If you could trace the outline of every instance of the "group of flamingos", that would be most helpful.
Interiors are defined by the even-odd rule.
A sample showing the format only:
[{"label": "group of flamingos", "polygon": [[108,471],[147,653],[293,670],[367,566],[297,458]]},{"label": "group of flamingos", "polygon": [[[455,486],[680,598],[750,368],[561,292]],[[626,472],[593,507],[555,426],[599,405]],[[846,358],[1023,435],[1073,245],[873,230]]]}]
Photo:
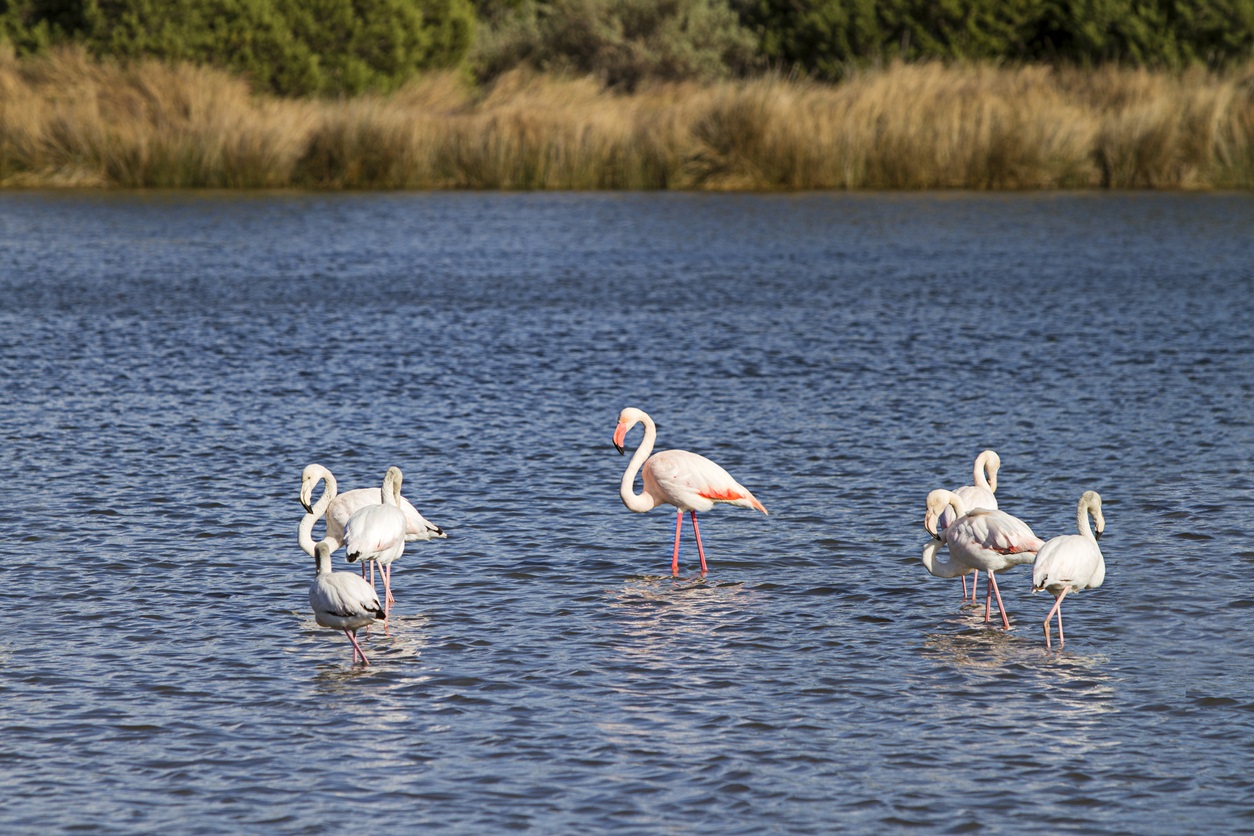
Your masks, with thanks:
[{"label": "group of flamingos", "polygon": [[[990,449],[976,458],[972,484],[953,491],[937,489],[927,495],[924,525],[933,539],[923,548],[922,563],[934,577],[962,577],[964,602],[967,598],[966,574],[973,574],[969,600],[975,601],[979,571],[987,573],[985,622],[990,622],[992,597],[996,597],[1004,629],[1011,629],[997,584],[996,573],[1023,563],[1034,563],[1032,591],[1048,591],[1057,599],[1043,622],[1047,652],[1052,648],[1051,619],[1057,618],[1060,650],[1064,642],[1060,604],[1068,593],[1101,586],[1106,570],[1097,542],[1105,527],[1100,495],[1093,491],[1083,492],[1077,508],[1077,533],[1041,541],[1023,521],[998,509],[995,494],[1000,458]],[[426,520],[401,493],[403,475],[398,467],[389,467],[380,489],[364,488],[339,494],[332,472],[316,463],[303,470],[300,499],[307,512],[297,531],[301,548],[316,559],[316,577],[308,593],[317,624],[344,631],[353,646],[353,660],[370,664],[356,638],[357,630],[381,620],[386,632],[391,603],[391,564],[402,554],[406,542],[447,537],[442,529]],[[766,508],[718,464],[700,455],[678,449],[653,452],[657,428],[648,413],[629,407],[621,411],[612,441],[621,455],[627,434],[638,424],[644,425],[644,437],[623,474],[619,493],[628,510],[643,513],[663,504],[675,506],[677,513],[671,569],[674,576],[679,574],[679,549],[685,511],[690,515],[703,575],[708,571],[696,516],[722,502],[767,512]],[[349,562],[362,562],[362,575],[331,570],[331,555],[343,544]],[[378,565],[385,589],[382,605],[374,588],[374,564]],[[316,521],[325,518],[325,538],[315,543],[312,533]],[[636,473],[642,474],[643,492],[634,492]],[[948,560],[936,560],[940,546],[947,546]],[[320,482],[325,488],[316,503],[312,495]],[[365,580],[367,563],[370,567],[370,581]]]}]

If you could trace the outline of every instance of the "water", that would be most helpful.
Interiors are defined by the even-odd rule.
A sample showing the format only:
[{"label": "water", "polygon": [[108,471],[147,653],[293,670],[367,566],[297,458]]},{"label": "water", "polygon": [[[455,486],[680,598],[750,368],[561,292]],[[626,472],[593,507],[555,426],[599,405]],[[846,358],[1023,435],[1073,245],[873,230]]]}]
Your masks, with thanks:
[{"label": "water", "polygon": [[[324,832],[349,820],[372,831],[729,833],[866,831],[1163,833],[1254,830],[1254,656],[1247,622],[1254,606],[1252,368],[1254,198],[1247,195],[284,195],[7,193],[0,196],[5,560],[0,647],[0,822],[6,831]],[[953,582],[929,577],[919,562],[925,493],[969,483],[974,455],[989,446],[1003,457],[998,500],[1045,537],[1072,532],[1079,493],[1097,489],[1105,499],[1107,584],[1066,600],[1067,650],[1046,656],[1040,624],[1053,599],[1031,595],[1026,567],[1001,576],[1014,631],[987,629]],[[451,539],[412,545],[396,568],[394,635],[369,638],[370,668],[353,667],[347,639],[314,624],[306,598],[314,562],[296,547],[300,469],[313,460],[332,467],[343,489],[378,484],[388,464],[405,468],[407,496]],[[718,508],[701,525],[712,571],[702,581],[686,534],[681,578],[669,578],[672,513],[629,514],[616,494],[625,460],[609,444],[619,409],[643,407],[659,422],[659,446],[693,449],[719,461],[772,511]]]}]

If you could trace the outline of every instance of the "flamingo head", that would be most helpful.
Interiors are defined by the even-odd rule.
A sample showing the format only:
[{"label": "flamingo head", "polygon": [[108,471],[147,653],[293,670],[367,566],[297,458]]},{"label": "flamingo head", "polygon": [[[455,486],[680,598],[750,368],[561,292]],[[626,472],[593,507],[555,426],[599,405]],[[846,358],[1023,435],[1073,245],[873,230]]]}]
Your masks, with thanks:
[{"label": "flamingo head", "polygon": [[623,409],[620,413],[613,439],[613,443],[619,454],[625,454],[624,440],[627,434],[635,425],[643,420],[645,413],[638,409],[629,407]]},{"label": "flamingo head", "polygon": [[1094,536],[1096,540],[1100,540],[1104,532],[1105,525],[1104,518],[1102,511],[1102,501],[1100,495],[1094,491],[1086,491],[1082,496],[1080,501],[1082,506],[1087,506],[1088,513],[1092,516],[1094,524]]},{"label": "flamingo head", "polygon": [[300,501],[307,513],[312,513],[313,506],[312,495],[316,486],[321,479],[324,468],[318,464],[310,464],[304,468],[302,475],[302,484],[300,494]]},{"label": "flamingo head", "polygon": [[930,535],[937,540],[943,540],[938,531],[937,527],[939,519],[946,508],[953,504],[956,499],[953,493],[947,490],[940,489],[930,492],[927,498],[924,526]]}]

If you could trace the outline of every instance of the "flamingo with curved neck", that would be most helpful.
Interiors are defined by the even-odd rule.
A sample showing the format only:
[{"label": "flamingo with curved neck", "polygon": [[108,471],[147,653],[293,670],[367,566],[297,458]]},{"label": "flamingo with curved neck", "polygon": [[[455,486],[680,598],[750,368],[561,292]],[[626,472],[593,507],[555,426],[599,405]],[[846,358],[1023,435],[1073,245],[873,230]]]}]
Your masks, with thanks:
[{"label": "flamingo with curved neck", "polygon": [[[999,509],[995,494],[997,486],[997,476],[1001,463],[999,455],[990,448],[981,452],[975,460],[973,470],[973,485],[961,486],[954,491],[963,502],[965,507],[970,510],[981,508],[992,510]],[[958,518],[948,506],[939,519],[938,528],[945,528]],[[975,570],[969,599],[976,602],[979,572]],[[965,574],[962,578],[964,602],[967,598],[967,588]]]},{"label": "flamingo with curved neck", "polygon": [[[953,578],[977,569],[988,573],[985,619],[986,624],[991,620],[991,599],[996,596],[1004,628],[1009,630],[1010,626],[994,573],[1018,565],[1032,562],[1043,543],[1023,521],[999,510],[976,509],[968,511],[958,494],[938,488],[928,494],[925,527],[938,542],[928,544],[922,555],[922,562],[931,574],[938,577]],[[952,524],[938,532],[937,521],[947,507],[952,508],[957,518]],[[941,542],[948,547],[949,559],[942,562],[935,559]]]},{"label": "flamingo with curved neck", "polygon": [[[1055,595],[1056,601],[1043,623],[1048,653],[1051,648],[1050,622],[1056,613],[1059,632],[1059,649],[1063,648],[1065,641],[1061,616],[1061,605],[1066,593],[1101,587],[1105,576],[1104,558],[1097,543],[1104,531],[1105,525],[1101,496],[1096,491],[1085,491],[1080,498],[1076,511],[1077,534],[1057,536],[1046,542],[1038,552],[1033,568],[1033,592],[1045,590]],[[1090,529],[1089,516],[1093,519],[1094,528]]]},{"label": "flamingo with curved neck", "polygon": [[[708,571],[697,520],[697,511],[707,512],[720,503],[752,508],[768,513],[764,506],[745,488],[737,482],[718,464],[700,455],[680,450],[665,450],[652,454],[656,438],[656,426],[648,414],[639,409],[628,407],[621,411],[613,438],[614,445],[621,455],[625,453],[624,441],[628,432],[638,424],[644,424],[644,438],[628,463],[620,484],[620,495],[626,507],[633,512],[644,513],[664,503],[677,507],[677,516],[672,559],[672,575],[678,576],[680,542],[684,512],[690,514],[700,559],[702,576]],[[638,494],[633,490],[636,474],[642,472],[643,490]]]},{"label": "flamingo with curved neck", "polygon": [[325,540],[315,544],[316,577],[309,590],[310,604],[319,625],[344,631],[354,648],[353,662],[359,657],[364,665],[370,665],[356,638],[357,630],[385,617],[384,611],[372,586],[355,574],[346,572],[331,572],[331,545]]},{"label": "flamingo with curved neck", "polygon": [[367,505],[354,512],[344,529],[344,542],[348,562],[371,561],[379,565],[385,588],[385,631],[391,603],[395,602],[390,589],[391,564],[403,553],[406,540],[406,518],[399,505],[403,474],[399,467],[391,466],[386,472],[381,488],[382,504]]}]

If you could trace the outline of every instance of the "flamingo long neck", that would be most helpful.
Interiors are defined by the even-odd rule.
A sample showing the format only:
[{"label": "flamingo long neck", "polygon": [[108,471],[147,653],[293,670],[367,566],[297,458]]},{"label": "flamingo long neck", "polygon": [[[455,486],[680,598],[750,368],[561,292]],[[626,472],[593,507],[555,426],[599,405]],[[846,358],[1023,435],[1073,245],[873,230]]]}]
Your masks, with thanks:
[{"label": "flamingo long neck", "polygon": [[985,451],[978,456],[975,462],[973,477],[975,486],[986,489],[995,494],[997,482],[997,473],[999,466],[999,460],[994,455],[990,455],[991,451]]},{"label": "flamingo long neck", "polygon": [[965,566],[950,558],[944,561],[937,561],[936,557],[941,543],[933,541],[928,543],[924,548],[922,556],[922,563],[932,576],[944,578],[958,577],[973,570],[969,567]]},{"label": "flamingo long neck", "polygon": [[315,561],[316,565],[316,575],[330,574],[332,570],[331,557],[331,553],[328,547],[319,544],[314,550]]},{"label": "flamingo long neck", "polygon": [[1090,525],[1089,516],[1092,510],[1090,505],[1086,502],[1081,502],[1077,509],[1077,525],[1079,533],[1096,543],[1096,538]]},{"label": "flamingo long neck", "polygon": [[656,427],[651,418],[646,415],[640,420],[644,427],[644,437],[640,445],[633,454],[623,475],[620,486],[620,496],[628,509],[635,512],[647,512],[658,504],[653,496],[643,491],[638,495],[634,490],[634,481],[643,464],[652,452],[656,439]]},{"label": "flamingo long neck", "polygon": [[389,470],[386,475],[381,490],[381,494],[382,504],[398,507],[401,494],[401,476],[394,470]]},{"label": "flamingo long neck", "polygon": [[[334,491],[329,487],[313,506],[312,510],[303,517],[298,529],[298,542],[303,551],[311,556],[315,555],[316,545],[313,539],[313,528],[316,522],[325,515],[334,496]],[[330,557],[328,552],[328,562]]]}]

